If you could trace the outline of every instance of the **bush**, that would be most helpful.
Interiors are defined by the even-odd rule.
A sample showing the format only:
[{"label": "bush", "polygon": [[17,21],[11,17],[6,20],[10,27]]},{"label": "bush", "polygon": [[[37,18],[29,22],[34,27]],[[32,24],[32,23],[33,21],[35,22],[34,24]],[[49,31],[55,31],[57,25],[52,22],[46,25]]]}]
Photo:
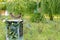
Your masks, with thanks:
[{"label": "bush", "polygon": [[44,20],[44,18],[42,14],[40,13],[35,13],[37,14],[33,14],[31,18],[31,21],[34,22],[39,22]]}]

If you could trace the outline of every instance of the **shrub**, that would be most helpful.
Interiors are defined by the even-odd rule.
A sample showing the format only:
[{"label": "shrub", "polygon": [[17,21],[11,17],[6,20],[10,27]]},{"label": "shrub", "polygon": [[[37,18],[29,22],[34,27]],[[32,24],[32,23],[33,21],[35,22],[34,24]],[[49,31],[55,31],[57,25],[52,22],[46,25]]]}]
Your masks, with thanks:
[{"label": "shrub", "polygon": [[37,14],[33,14],[31,18],[31,21],[34,22],[39,22],[44,20],[44,18],[42,14],[40,13],[35,13]]}]

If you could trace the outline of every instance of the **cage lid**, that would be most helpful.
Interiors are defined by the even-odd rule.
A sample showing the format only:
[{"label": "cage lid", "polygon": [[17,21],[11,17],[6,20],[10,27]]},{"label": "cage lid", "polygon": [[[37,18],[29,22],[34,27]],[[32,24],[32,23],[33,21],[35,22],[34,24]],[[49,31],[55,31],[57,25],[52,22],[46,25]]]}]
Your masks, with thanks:
[{"label": "cage lid", "polygon": [[22,22],[24,20],[19,19],[21,20],[17,19],[13,20],[12,19],[10,20],[6,20],[6,22]]}]

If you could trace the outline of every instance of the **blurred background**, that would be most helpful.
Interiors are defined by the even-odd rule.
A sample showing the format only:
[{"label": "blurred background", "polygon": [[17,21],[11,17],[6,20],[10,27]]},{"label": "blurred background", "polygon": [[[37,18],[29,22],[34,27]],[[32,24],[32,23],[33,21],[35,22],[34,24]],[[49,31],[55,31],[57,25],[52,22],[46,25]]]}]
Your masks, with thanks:
[{"label": "blurred background", "polygon": [[11,13],[15,16],[17,16],[21,13],[23,21],[23,34],[24,40],[60,40],[60,0],[0,0],[0,40],[6,40],[6,28],[5,30],[6,26],[6,22],[5,24],[4,20],[13,19],[15,18],[13,17],[12,17],[10,13]]}]

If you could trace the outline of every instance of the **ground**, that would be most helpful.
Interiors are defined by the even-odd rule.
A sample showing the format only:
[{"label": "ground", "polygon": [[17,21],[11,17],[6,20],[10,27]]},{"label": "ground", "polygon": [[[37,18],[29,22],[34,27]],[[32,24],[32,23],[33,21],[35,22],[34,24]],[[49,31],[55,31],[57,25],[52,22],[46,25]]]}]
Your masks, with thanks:
[{"label": "ground", "polygon": [[[24,26],[23,24],[24,28],[23,27],[24,32],[23,30],[24,33],[23,38],[24,36],[24,40],[60,40],[60,19],[58,18],[57,20],[57,18],[53,20],[55,21],[51,21],[46,19],[46,20],[43,24],[42,22],[36,23],[31,22],[30,19],[29,14],[27,18],[27,16],[24,16],[24,23],[23,21]],[[5,33],[6,35],[5,27],[6,27],[5,23],[2,22],[2,20],[0,20],[0,40],[5,40]]]}]

